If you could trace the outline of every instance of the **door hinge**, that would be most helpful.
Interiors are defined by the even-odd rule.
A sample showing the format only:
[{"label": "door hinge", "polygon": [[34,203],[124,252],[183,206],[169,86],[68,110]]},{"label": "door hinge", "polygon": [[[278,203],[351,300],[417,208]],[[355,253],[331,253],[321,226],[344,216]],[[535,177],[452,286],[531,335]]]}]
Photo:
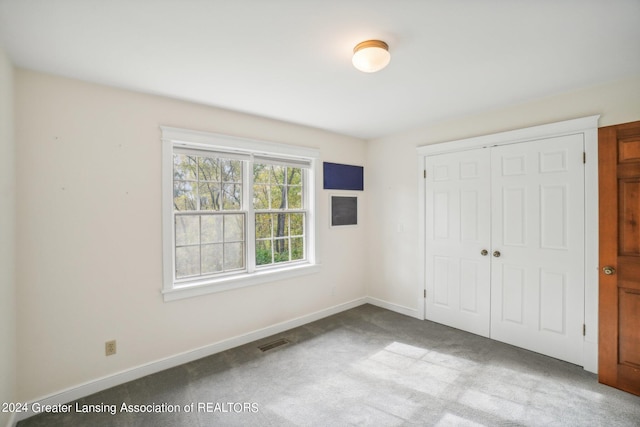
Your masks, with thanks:
[{"label": "door hinge", "polygon": [[427,293],[426,288],[424,291],[424,297],[426,300]]},{"label": "door hinge", "polygon": [[427,175],[427,171],[425,169],[423,172],[423,176],[426,180]]},{"label": "door hinge", "polygon": [[586,336],[586,324],[583,324],[583,336]]},{"label": "door hinge", "polygon": [[583,163],[586,164],[586,152],[583,152]]}]

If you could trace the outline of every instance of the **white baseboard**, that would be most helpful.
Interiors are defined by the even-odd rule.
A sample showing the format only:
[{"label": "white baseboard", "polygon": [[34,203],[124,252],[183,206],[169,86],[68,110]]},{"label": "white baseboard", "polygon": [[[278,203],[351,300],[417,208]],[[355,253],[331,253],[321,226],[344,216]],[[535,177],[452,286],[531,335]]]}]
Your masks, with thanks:
[{"label": "white baseboard", "polygon": [[420,314],[419,310],[407,307],[386,301],[382,300],[372,297],[366,297],[365,302],[382,308],[402,314],[407,316],[416,318],[420,320],[424,320]]},{"label": "white baseboard", "polygon": [[[296,318],[209,345],[193,350],[158,360],[97,379],[39,398],[28,403],[30,408],[34,402],[43,405],[55,405],[64,404],[127,382],[183,364],[258,340],[348,310],[367,303],[368,299],[363,297]],[[33,413],[15,413],[10,417],[8,426],[15,427],[16,423],[33,415]]]},{"label": "white baseboard", "polygon": [[16,414],[14,413],[10,413],[7,422],[6,426],[8,427],[12,427],[16,425],[18,421],[16,418]]}]

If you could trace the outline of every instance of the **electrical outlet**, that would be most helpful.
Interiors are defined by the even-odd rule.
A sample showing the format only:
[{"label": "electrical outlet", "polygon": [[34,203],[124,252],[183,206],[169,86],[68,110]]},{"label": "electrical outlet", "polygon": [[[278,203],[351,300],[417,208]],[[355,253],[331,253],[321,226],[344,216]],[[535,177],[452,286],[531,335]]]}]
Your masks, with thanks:
[{"label": "electrical outlet", "polygon": [[116,340],[113,340],[105,342],[105,355],[108,356],[116,354]]}]

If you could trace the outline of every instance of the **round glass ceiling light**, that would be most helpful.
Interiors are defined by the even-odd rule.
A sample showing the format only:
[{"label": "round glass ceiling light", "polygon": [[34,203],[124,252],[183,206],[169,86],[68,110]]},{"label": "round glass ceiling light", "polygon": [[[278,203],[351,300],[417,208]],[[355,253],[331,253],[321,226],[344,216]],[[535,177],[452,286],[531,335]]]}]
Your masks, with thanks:
[{"label": "round glass ceiling light", "polygon": [[363,72],[372,73],[380,70],[387,66],[390,61],[390,55],[387,43],[379,40],[368,40],[360,43],[355,46],[353,52],[352,62],[355,68]]}]

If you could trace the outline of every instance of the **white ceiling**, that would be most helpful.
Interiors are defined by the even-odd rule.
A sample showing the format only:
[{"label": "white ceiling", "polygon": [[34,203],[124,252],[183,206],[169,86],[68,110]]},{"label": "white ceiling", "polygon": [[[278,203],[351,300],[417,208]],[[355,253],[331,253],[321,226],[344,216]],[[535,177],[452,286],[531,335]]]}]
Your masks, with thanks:
[{"label": "white ceiling", "polygon": [[[518,103],[594,85],[640,73],[640,0],[219,0],[0,0],[0,43],[17,66],[148,93],[158,94],[296,123],[368,139],[416,128],[430,123]],[[387,41],[392,57],[390,65],[377,74],[363,74],[352,67],[350,59],[354,44],[371,38]]]}]

